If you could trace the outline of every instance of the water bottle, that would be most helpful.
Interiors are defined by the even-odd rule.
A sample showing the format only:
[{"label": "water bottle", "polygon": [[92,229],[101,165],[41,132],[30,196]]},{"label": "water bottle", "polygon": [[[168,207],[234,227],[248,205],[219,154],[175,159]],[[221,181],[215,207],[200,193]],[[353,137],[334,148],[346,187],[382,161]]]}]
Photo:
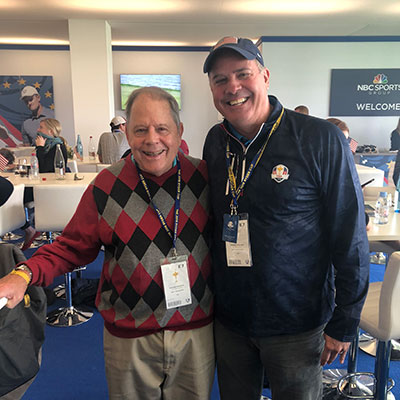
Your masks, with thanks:
[{"label": "water bottle", "polygon": [[93,138],[91,135],[89,138],[89,150],[88,148],[89,155],[89,159],[91,160],[95,160],[96,158],[96,149],[94,143]]},{"label": "water bottle", "polygon": [[61,144],[57,144],[54,160],[54,169],[56,177],[57,180],[61,180],[65,179],[65,162],[60,145]]},{"label": "water bottle", "polygon": [[374,223],[379,224],[385,224],[388,222],[389,208],[387,200],[387,192],[380,192],[379,196],[376,202],[375,208]]},{"label": "water bottle", "polygon": [[35,153],[32,153],[31,156],[30,164],[30,168],[29,175],[30,179],[39,179],[39,163]]},{"label": "water bottle", "polygon": [[80,134],[77,135],[76,150],[82,159],[83,159],[83,148],[80,136]]}]

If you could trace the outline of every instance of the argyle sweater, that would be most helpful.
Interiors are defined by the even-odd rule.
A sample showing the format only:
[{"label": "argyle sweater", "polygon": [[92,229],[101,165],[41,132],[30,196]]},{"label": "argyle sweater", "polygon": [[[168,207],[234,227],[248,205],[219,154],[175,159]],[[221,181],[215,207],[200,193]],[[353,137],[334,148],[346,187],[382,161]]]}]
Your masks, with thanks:
[{"label": "argyle sweater", "polygon": [[[129,157],[102,171],[90,185],[84,194],[73,217],[62,233],[52,245],[43,246],[26,263],[33,272],[32,285],[49,285],[57,275],[73,270],[76,266],[88,264],[96,258],[101,246],[105,246],[105,257],[96,300],[96,304],[105,321],[105,326],[111,334],[121,337],[139,337],[165,329],[174,330],[183,330],[201,327],[211,322],[213,310],[213,298],[210,286],[210,259],[208,247],[209,219],[209,207],[206,162],[178,153],[182,171],[182,184],[177,244],[177,254],[188,256],[188,271],[193,304],[167,310],[163,289],[160,261],[166,257],[172,248],[172,240],[162,226],[152,206],[141,182],[135,165]],[[153,201],[166,219],[169,229],[173,232],[174,209],[177,179],[176,166],[162,176],[158,177],[143,173]]]}]

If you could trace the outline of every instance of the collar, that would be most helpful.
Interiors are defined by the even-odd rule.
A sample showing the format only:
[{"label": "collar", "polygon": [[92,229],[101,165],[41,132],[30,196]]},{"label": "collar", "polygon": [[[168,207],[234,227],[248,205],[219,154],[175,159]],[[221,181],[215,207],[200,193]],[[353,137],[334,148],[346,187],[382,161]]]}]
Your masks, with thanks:
[{"label": "collar", "polygon": [[45,118],[46,116],[42,114],[41,114],[34,116],[32,114],[31,118],[32,120],[36,120],[40,118]]}]

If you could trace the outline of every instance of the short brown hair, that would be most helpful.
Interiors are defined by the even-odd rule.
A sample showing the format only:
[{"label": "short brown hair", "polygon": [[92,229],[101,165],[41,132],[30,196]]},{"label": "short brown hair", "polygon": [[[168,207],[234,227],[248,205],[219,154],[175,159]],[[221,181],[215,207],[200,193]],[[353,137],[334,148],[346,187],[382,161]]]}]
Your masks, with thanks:
[{"label": "short brown hair", "polygon": [[328,118],[326,119],[329,123],[330,122],[337,126],[340,130],[349,132],[349,129],[346,123],[343,121],[339,119],[335,118]]}]

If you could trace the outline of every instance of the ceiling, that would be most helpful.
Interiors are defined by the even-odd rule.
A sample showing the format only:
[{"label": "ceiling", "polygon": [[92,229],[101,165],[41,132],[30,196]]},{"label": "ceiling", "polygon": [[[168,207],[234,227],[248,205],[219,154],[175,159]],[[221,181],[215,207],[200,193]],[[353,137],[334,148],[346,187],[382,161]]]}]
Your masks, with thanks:
[{"label": "ceiling", "polygon": [[393,36],[400,35],[400,0],[247,0],[78,0],[0,0],[0,43],[33,44],[68,44],[68,19],[98,19],[110,21],[113,45],[130,45],[209,46],[223,36],[230,35],[241,36],[257,39],[261,36]]}]

